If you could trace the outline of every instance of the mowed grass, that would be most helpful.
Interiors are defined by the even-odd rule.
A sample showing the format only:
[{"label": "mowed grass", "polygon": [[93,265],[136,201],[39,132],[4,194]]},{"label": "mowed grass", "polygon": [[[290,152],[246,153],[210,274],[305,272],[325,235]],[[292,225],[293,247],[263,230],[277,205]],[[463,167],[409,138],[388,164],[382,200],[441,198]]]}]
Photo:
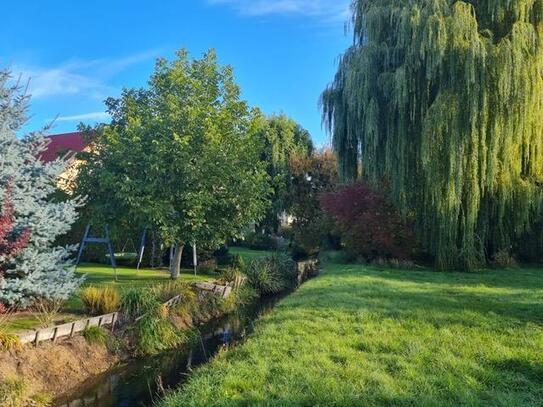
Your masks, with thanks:
[{"label": "mowed grass", "polygon": [[[113,286],[121,290],[131,287],[142,287],[165,283],[170,280],[170,275],[168,270],[164,268],[158,269],[147,269],[143,268],[139,270],[133,267],[117,267],[117,281],[114,272],[110,265],[102,264],[85,263],[78,266],[76,274],[80,277],[85,275],[85,281],[82,287],[92,286],[99,287]],[[11,316],[5,327],[7,332],[13,333],[37,328],[42,324],[34,313],[25,312]],[[69,299],[62,310],[55,319],[57,323],[69,322],[84,317],[83,305],[77,292],[73,297]],[[180,280],[190,282],[208,281],[216,279],[218,275],[213,273],[207,274],[200,272],[195,276],[193,269],[181,269]],[[266,251],[258,251],[242,248],[231,248],[230,253],[241,255],[245,261],[270,254]]]},{"label": "mowed grass", "polygon": [[[85,281],[82,287],[92,286],[99,287],[114,286],[120,291],[127,288],[138,286],[142,287],[165,283],[170,280],[170,275],[167,269],[143,269],[137,270],[136,268],[122,267],[117,267],[117,280],[115,280],[113,269],[108,265],[96,264],[81,264],[77,269],[77,276],[85,276]],[[13,315],[7,323],[5,327],[7,331],[13,333],[37,328],[42,324],[34,313],[25,312]],[[83,305],[77,292],[74,296],[68,300],[62,310],[55,318],[56,323],[68,322],[82,318],[84,314]],[[180,280],[191,282],[206,281],[213,280],[216,276],[208,274],[204,274],[200,273],[195,276],[193,270],[183,269],[180,274]]]},{"label": "mowed grass", "polygon": [[239,348],[220,353],[216,359],[196,372],[185,386],[164,400],[162,407],[202,406],[542,406],[543,400],[543,269],[527,269],[482,272],[471,274],[389,270],[353,265],[327,265],[322,275],[308,282],[257,323],[255,333]]},{"label": "mowed grass", "polygon": [[235,255],[239,255],[245,260],[243,261],[248,261],[256,258],[263,257],[269,255],[274,252],[270,251],[258,250],[252,250],[247,248],[239,247],[230,247],[229,250],[230,254]]},{"label": "mowed grass", "polygon": [[[92,285],[97,287],[114,286],[118,287],[131,286],[141,286],[167,282],[170,278],[169,272],[166,268],[156,269],[138,269],[130,267],[117,267],[117,279],[115,282],[115,275],[113,270],[110,265],[92,264],[81,264],[77,269],[78,276],[85,275],[85,281],[84,286]],[[181,280],[190,282],[205,281],[215,278],[212,275],[199,273],[195,276],[192,269],[182,269],[179,278]]]}]

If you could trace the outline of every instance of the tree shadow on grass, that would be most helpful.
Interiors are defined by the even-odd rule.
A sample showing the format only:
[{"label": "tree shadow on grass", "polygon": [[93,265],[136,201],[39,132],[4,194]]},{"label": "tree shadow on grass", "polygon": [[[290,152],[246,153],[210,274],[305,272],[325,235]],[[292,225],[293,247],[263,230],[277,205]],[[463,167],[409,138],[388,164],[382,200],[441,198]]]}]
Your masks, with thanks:
[{"label": "tree shadow on grass", "polygon": [[[291,296],[286,304],[290,307],[301,307],[328,313],[342,310],[354,312],[365,311],[379,314],[385,317],[398,318],[415,316],[423,321],[442,324],[460,324],[468,326],[476,326],[497,318],[505,318],[507,323],[519,324],[532,323],[539,324],[543,323],[543,302],[537,288],[532,286],[532,290],[522,290],[514,289],[509,292],[502,290],[470,290],[463,287],[446,284],[432,283],[428,285],[407,280],[407,285],[397,284],[398,278],[381,277],[377,280],[362,280],[357,283],[343,283],[338,275],[338,280],[316,281],[307,285]],[[474,313],[470,318],[466,318],[466,313]]]}]

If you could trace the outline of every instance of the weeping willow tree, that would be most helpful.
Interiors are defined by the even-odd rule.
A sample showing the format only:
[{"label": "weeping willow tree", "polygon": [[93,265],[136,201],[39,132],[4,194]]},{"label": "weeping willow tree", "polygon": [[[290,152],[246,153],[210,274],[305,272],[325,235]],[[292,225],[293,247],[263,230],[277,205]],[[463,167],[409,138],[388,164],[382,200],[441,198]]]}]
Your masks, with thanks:
[{"label": "weeping willow tree", "polygon": [[342,56],[335,79],[322,96],[324,122],[333,135],[333,144],[338,156],[340,173],[346,181],[362,176],[379,185],[385,183],[390,186],[393,199],[404,214],[415,214],[422,242],[441,268],[473,268],[501,250],[510,250],[520,235],[528,233],[542,214],[543,162],[543,0],[358,0],[353,3],[354,44]]}]

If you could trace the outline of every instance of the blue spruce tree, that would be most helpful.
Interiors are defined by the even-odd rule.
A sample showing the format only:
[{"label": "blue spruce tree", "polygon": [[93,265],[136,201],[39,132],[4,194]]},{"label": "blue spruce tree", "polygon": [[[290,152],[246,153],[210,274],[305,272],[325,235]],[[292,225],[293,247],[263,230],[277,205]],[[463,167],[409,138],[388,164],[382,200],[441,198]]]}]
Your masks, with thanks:
[{"label": "blue spruce tree", "polygon": [[73,247],[55,247],[55,240],[70,229],[77,217],[77,208],[81,202],[76,198],[61,200],[55,198],[58,177],[65,170],[67,163],[61,159],[46,164],[40,161],[38,156],[46,147],[48,142],[44,135],[44,131],[30,133],[18,138],[16,134],[26,122],[26,114],[29,97],[22,93],[19,86],[11,84],[10,72],[0,70],[0,200],[4,199],[5,191],[11,187],[14,208],[16,228],[29,230],[31,235],[28,245],[7,267],[0,276],[0,302],[21,307],[25,307],[38,300],[60,301],[68,299],[81,283],[81,279],[75,276],[73,264],[69,259]]}]

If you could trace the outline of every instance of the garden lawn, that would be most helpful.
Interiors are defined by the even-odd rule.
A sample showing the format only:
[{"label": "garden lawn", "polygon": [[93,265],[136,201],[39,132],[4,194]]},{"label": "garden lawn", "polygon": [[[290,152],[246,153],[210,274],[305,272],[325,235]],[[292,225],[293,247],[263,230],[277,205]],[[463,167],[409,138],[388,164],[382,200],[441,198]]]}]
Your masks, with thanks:
[{"label": "garden lawn", "polygon": [[230,247],[229,250],[230,254],[235,255],[240,255],[246,262],[253,259],[266,256],[271,254],[274,252],[272,251],[256,250],[252,250],[247,248],[239,247]]},{"label": "garden lawn", "polygon": [[[170,275],[167,269],[140,269],[139,271],[134,268],[124,267],[118,267],[117,272],[118,280],[114,281],[114,272],[110,265],[94,264],[81,264],[77,269],[77,276],[85,275],[85,280],[83,287],[88,286],[103,287],[108,286],[112,286],[122,290],[126,288],[137,286],[146,286],[163,283],[170,280]],[[34,313],[20,313],[12,316],[6,325],[7,332],[17,332],[36,328],[43,324]],[[56,324],[76,320],[83,317],[83,305],[77,293],[68,301],[62,311],[55,319]],[[216,275],[202,274],[194,275],[192,270],[182,269],[180,276],[180,280],[189,282],[208,281],[216,278]]]},{"label": "garden lawn", "polygon": [[257,323],[255,333],[238,348],[223,352],[213,361],[196,372],[184,387],[166,398],[161,407],[202,406],[526,406],[542,406],[543,400],[543,269],[520,269],[474,273],[440,273],[429,271],[401,271],[353,265],[327,265],[320,276],[308,282]]}]

